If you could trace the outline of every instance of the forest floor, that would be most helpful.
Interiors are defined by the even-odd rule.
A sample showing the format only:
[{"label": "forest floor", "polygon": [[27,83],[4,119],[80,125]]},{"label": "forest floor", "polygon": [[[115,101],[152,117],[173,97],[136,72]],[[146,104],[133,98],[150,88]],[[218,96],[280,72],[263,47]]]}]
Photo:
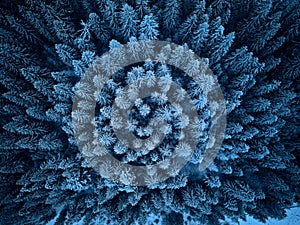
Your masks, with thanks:
[{"label": "forest floor", "polygon": [[265,223],[259,222],[251,217],[249,217],[248,216],[247,221],[242,221],[241,220],[240,225],[300,225],[300,207],[296,208],[293,208],[289,210],[287,210],[287,216],[286,218],[282,220],[270,219]]}]

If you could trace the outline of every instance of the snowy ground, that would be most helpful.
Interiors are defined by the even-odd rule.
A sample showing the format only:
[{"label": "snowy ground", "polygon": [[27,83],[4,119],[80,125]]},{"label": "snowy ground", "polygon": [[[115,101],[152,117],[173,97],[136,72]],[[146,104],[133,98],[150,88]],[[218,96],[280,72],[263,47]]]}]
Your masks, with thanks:
[{"label": "snowy ground", "polygon": [[279,221],[274,219],[269,219],[266,223],[262,223],[257,221],[251,217],[248,218],[246,222],[244,221],[241,222],[240,225],[300,225],[300,208],[293,208],[287,211],[287,217],[284,219]]}]

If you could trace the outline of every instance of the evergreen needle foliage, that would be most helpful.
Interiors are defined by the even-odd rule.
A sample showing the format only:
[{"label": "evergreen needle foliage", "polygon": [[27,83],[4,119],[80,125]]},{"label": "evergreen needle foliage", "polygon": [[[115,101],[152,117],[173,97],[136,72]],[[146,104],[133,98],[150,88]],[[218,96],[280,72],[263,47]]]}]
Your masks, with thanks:
[{"label": "evergreen needle foliage", "polygon": [[[149,224],[220,224],[227,218],[236,221],[249,215],[263,222],[270,218],[283,219],[286,215],[285,209],[300,201],[299,98],[300,52],[300,0],[135,0],[12,0],[2,0],[0,4],[0,210],[0,223],[17,225],[32,224],[46,224],[51,220],[58,224]],[[226,102],[228,122],[224,141],[217,157],[209,168],[202,172],[197,169],[207,142],[210,115],[207,101],[198,85],[181,71],[169,66],[148,61],[122,69],[111,78],[97,97],[96,118],[99,139],[115,157],[125,163],[140,165],[152,164],[172,155],[175,150],[183,123],[175,106],[156,96],[138,100],[130,114],[130,129],[138,138],[145,138],[151,133],[147,125],[154,116],[162,116],[168,124],[166,137],[159,147],[149,152],[136,152],[123,145],[114,135],[110,123],[110,111],[115,98],[127,84],[139,78],[157,76],[171,79],[187,91],[191,97],[199,114],[199,143],[194,155],[178,175],[158,184],[141,187],[132,187],[112,183],[95,172],[84,160],[76,144],[72,128],[71,115],[75,86],[83,75],[85,70],[97,57],[121,44],[133,44],[139,40],[163,40],[173,42],[191,49],[206,61],[221,86]],[[84,120],[87,115],[77,114],[78,119]],[[179,52],[174,58],[182,56]],[[90,87],[81,87],[86,91]]]}]

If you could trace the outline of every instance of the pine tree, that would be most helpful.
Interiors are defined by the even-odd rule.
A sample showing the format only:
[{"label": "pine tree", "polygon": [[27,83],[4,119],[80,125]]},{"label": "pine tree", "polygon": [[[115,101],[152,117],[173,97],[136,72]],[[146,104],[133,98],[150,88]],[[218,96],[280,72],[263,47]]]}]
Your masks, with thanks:
[{"label": "pine tree", "polygon": [[167,0],[165,4],[165,6],[163,14],[163,25],[164,29],[167,34],[173,34],[176,29],[177,29],[179,24],[181,21],[181,12],[182,6],[180,0]]},{"label": "pine tree", "polygon": [[129,5],[125,3],[120,14],[121,31],[126,41],[131,37],[137,35],[137,15],[133,8]]},{"label": "pine tree", "polygon": [[158,38],[159,33],[158,28],[158,24],[153,17],[153,16],[151,13],[150,15],[146,15],[143,19],[140,25],[140,27],[139,32],[144,35],[145,35],[146,39],[150,40],[154,40]]}]

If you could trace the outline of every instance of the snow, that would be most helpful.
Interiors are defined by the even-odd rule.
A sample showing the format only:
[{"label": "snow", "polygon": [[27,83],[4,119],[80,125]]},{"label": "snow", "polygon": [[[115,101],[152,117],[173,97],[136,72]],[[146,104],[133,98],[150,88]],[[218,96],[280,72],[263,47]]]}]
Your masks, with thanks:
[{"label": "snow", "polygon": [[260,222],[250,217],[247,218],[247,221],[242,221],[241,220],[240,225],[300,225],[300,207],[296,208],[293,208],[289,210],[287,210],[287,216],[286,218],[282,220],[270,219],[265,223]]}]

